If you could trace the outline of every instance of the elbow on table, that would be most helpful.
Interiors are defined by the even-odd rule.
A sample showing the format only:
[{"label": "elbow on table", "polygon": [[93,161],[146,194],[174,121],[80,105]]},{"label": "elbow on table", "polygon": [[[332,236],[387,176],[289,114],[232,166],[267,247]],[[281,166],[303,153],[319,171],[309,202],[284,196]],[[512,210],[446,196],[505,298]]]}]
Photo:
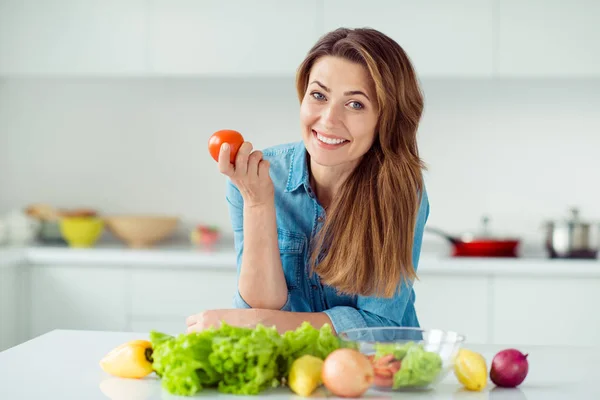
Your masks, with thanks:
[{"label": "elbow on table", "polygon": [[264,295],[255,297],[251,295],[246,294],[242,295],[242,291],[238,290],[234,303],[237,308],[254,308],[259,309],[282,310],[289,311],[289,295],[286,291],[286,296],[281,298],[275,297],[270,298]]}]

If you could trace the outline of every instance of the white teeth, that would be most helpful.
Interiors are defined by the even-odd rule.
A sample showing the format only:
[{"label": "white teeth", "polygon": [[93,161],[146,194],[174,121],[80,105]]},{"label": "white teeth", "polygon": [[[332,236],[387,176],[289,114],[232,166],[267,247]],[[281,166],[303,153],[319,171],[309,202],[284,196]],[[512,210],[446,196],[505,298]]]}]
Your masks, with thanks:
[{"label": "white teeth", "polygon": [[324,143],[333,145],[340,144],[346,141],[347,140],[341,139],[335,139],[327,138],[317,133],[316,135],[319,140]]}]

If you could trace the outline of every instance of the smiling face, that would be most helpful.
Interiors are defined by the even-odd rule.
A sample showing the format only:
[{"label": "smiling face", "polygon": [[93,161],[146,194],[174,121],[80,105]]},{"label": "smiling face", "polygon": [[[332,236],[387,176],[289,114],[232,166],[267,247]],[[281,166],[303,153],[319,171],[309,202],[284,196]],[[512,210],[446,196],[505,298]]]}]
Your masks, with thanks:
[{"label": "smiling face", "polygon": [[318,59],[311,68],[306,91],[300,109],[300,116],[303,140],[312,161],[319,165],[330,167],[347,164],[353,167],[371,147],[374,141],[378,115],[374,88],[368,72],[364,66],[339,57],[325,56]]}]

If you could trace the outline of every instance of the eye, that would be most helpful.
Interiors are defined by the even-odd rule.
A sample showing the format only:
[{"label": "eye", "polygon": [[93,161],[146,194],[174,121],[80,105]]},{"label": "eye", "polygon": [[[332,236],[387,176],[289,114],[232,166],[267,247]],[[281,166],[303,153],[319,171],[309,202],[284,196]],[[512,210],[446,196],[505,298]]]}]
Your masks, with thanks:
[{"label": "eye", "polygon": [[364,105],[362,103],[355,101],[354,101],[350,103],[350,107],[355,110],[360,110],[364,108]]},{"label": "eye", "polygon": [[318,100],[320,101],[325,100],[325,96],[322,93],[315,91],[311,93],[311,96],[317,100]]}]

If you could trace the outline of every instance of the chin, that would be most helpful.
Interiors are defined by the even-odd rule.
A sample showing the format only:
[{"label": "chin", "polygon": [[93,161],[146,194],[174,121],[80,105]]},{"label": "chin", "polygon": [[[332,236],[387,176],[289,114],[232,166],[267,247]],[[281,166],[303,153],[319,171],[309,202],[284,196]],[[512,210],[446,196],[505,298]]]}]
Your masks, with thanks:
[{"label": "chin", "polygon": [[347,162],[348,161],[344,160],[335,159],[329,156],[324,156],[316,152],[316,154],[309,151],[310,156],[313,161],[318,165],[326,167],[334,167],[340,165],[341,165]]}]

